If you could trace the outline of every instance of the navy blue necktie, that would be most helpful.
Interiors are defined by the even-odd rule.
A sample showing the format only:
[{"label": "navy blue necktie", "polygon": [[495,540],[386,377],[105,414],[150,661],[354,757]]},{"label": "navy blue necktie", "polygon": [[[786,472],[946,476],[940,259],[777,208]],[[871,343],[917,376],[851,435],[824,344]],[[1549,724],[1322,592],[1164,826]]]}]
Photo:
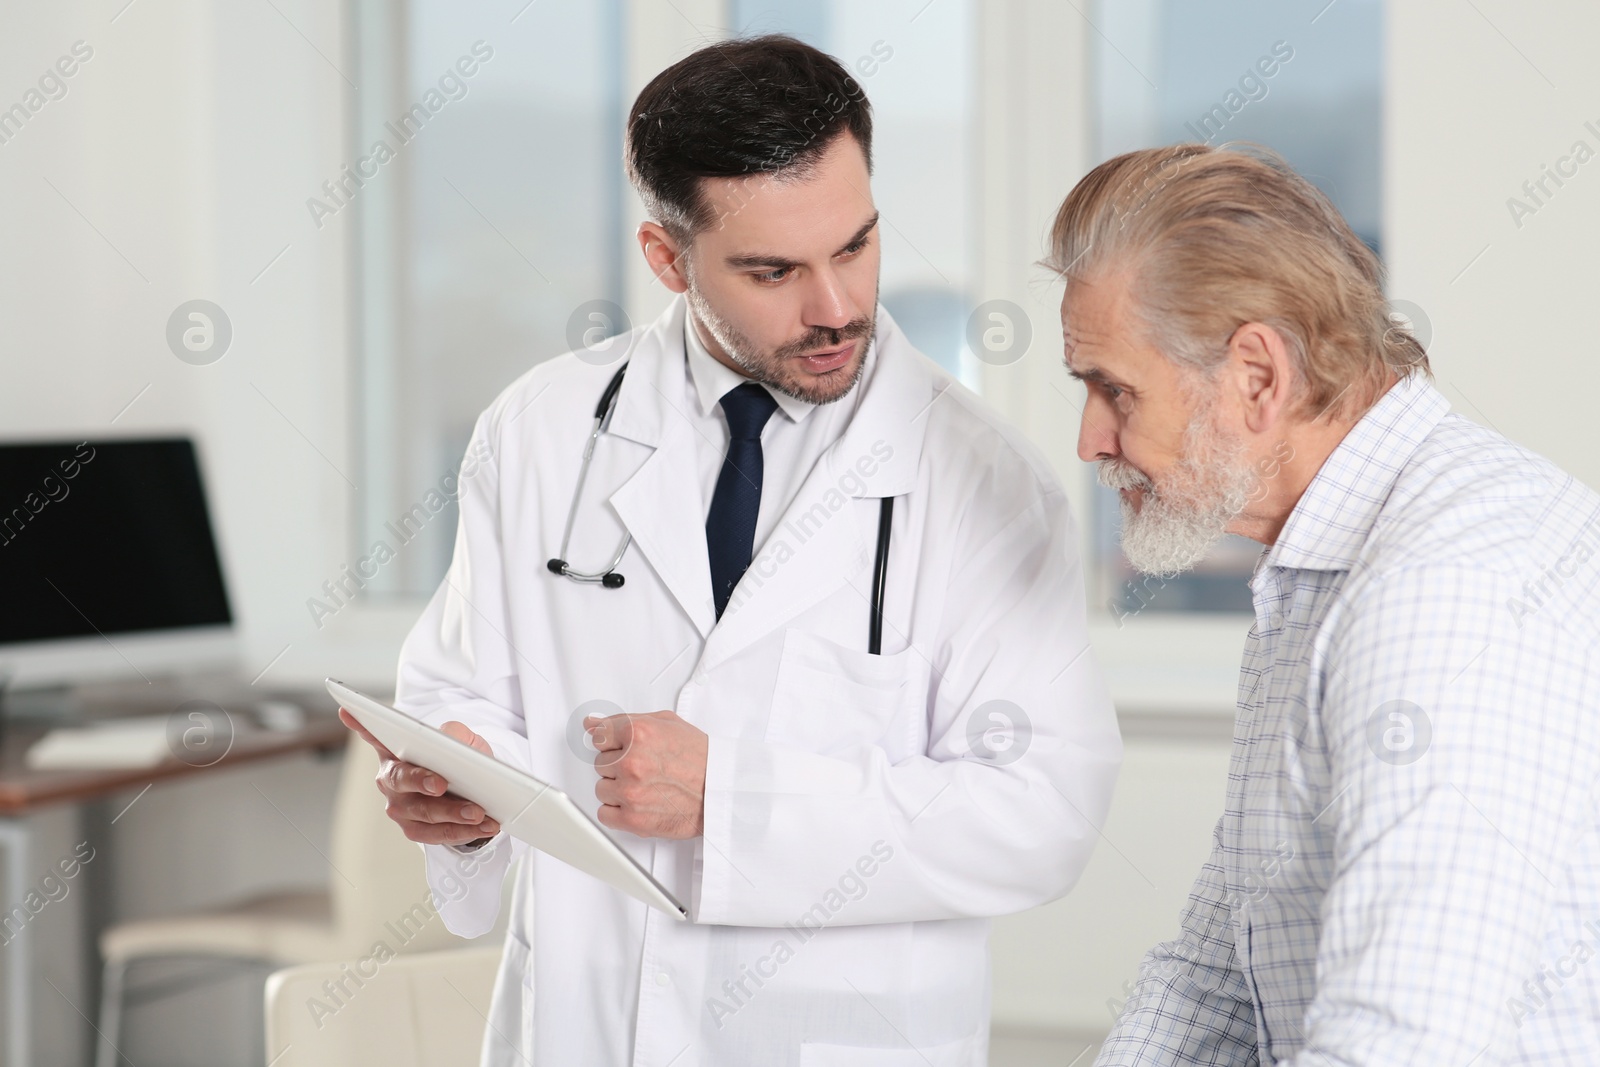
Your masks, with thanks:
[{"label": "navy blue necktie", "polygon": [[706,523],[706,533],[716,617],[720,619],[737,584],[750,564],[763,480],[763,458],[760,435],[765,424],[776,409],[778,403],[763,386],[750,381],[729,391],[720,400],[730,431],[730,444],[719,474]]}]

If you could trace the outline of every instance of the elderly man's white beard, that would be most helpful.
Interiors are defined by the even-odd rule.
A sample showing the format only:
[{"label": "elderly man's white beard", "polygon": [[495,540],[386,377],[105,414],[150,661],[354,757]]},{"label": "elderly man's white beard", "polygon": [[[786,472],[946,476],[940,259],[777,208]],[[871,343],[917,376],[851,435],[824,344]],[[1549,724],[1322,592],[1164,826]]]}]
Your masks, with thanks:
[{"label": "elderly man's white beard", "polygon": [[1137,511],[1126,497],[1120,498],[1122,518],[1121,547],[1128,562],[1139,572],[1169,578],[1198,564],[1224,534],[1227,526],[1242,513],[1255,491],[1257,482],[1253,465],[1241,459],[1244,444],[1217,427],[1214,403],[1201,404],[1185,431],[1182,452],[1158,489],[1146,475],[1121,457],[1102,461],[1098,471],[1100,483],[1114,489],[1142,489],[1142,504]]}]

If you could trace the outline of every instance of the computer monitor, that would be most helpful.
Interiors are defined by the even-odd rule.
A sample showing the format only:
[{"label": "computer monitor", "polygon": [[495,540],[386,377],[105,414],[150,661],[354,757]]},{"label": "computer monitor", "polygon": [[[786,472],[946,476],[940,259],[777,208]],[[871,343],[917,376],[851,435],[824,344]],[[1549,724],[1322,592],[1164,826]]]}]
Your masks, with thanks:
[{"label": "computer monitor", "polygon": [[36,688],[121,677],[138,678],[234,664],[237,653],[231,613],[194,445],[185,437],[54,442],[0,442],[0,682],[15,688]]}]

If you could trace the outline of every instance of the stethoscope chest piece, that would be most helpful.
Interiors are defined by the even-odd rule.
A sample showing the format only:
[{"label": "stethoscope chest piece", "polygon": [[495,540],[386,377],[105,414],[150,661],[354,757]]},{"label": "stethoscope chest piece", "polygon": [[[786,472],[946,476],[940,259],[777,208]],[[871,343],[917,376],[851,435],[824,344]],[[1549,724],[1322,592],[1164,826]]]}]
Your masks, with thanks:
[{"label": "stethoscope chest piece", "polygon": [[[613,570],[596,575],[587,575],[572,571],[566,561],[558,558],[553,558],[547,561],[547,568],[556,575],[570,578],[576,581],[588,583],[598,582],[604,588],[613,589],[621,587],[625,582],[625,577]],[[613,565],[620,561],[620,553]]]}]

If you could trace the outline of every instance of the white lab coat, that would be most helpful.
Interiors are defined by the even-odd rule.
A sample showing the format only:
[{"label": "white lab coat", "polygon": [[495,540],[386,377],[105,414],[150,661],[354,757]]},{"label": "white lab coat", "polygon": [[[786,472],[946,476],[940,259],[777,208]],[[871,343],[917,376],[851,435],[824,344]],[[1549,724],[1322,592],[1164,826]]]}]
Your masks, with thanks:
[{"label": "white lab coat", "polygon": [[[672,709],[710,735],[703,838],[683,842],[614,836],[692,911],[682,923],[516,842],[501,842],[464,878],[454,852],[427,846],[429,874],[447,926],[466,937],[488,932],[498,917],[502,876],[513,853],[522,855],[483,1062],[654,1067],[983,1065],[988,1051],[988,917],[1030,908],[1065,894],[1083,869],[1108,806],[1122,747],[1109,697],[1086,639],[1083,577],[1067,502],[1044,457],[909,343],[884,311],[857,414],[808,476],[715,626],[693,427],[664,402],[686,388],[683,299],[627,338],[630,363],[608,433],[600,439],[574,531],[569,562],[584,571],[604,565],[626,531],[632,535],[619,590],[579,584],[550,574],[597,400],[616,367],[564,356],[539,365],[510,386],[478,420],[469,456],[488,454],[461,480],[461,521],[451,570],[403,647],[397,701],[431,723],[459,718],[488,739],[498,756],[562,788],[592,814],[599,806],[577,719],[597,699],[634,713]],[[870,584],[881,496],[895,495],[882,656],[867,653]],[[1049,946],[1070,967],[1074,945]]]}]

